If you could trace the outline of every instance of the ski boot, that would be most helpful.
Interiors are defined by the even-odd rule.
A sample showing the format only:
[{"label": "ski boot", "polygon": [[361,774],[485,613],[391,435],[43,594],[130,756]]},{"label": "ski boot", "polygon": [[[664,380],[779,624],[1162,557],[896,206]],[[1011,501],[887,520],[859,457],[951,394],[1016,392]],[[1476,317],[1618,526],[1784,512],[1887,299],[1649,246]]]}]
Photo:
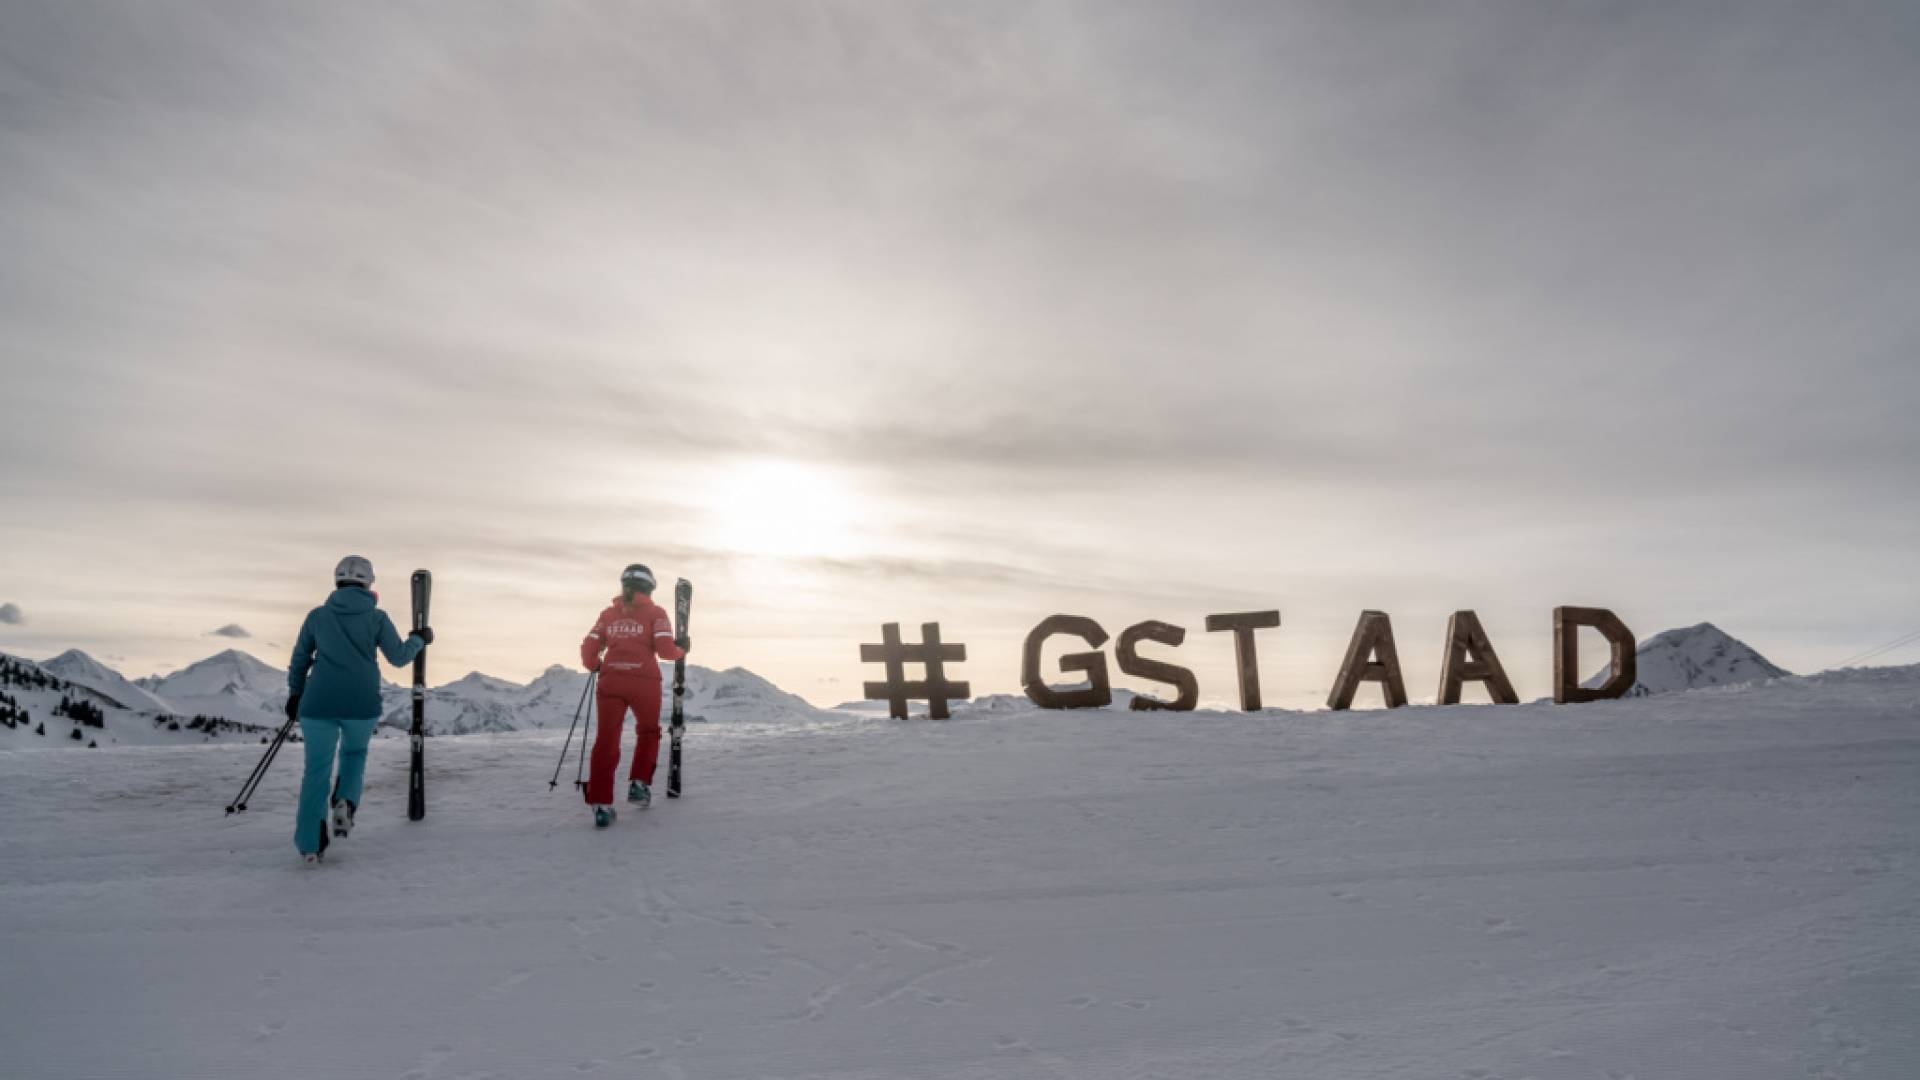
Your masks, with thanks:
[{"label": "ski boot", "polygon": [[604,829],[608,827],[614,822],[616,815],[615,809],[608,805],[598,805],[593,808],[594,812],[594,824],[597,829]]},{"label": "ski boot", "polygon": [[335,837],[346,838],[353,826],[356,807],[350,800],[338,799],[333,802],[332,813],[332,831]]},{"label": "ski boot", "polygon": [[640,809],[645,810],[650,806],[651,794],[648,785],[636,779],[631,781],[627,798],[629,802],[637,805]]},{"label": "ski boot", "polygon": [[324,863],[324,852],[315,852],[313,853],[303,853],[303,859],[305,864],[310,867],[316,867]]}]

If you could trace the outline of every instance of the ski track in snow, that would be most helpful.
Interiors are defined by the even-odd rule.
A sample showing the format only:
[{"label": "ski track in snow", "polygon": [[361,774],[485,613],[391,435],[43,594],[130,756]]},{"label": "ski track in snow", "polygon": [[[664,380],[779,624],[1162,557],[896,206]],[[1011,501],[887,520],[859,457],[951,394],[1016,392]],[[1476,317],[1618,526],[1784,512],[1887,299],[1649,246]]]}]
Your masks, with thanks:
[{"label": "ski track in snow", "polygon": [[431,740],[428,818],[405,821],[405,743],[376,741],[358,826],[319,870],[300,866],[290,841],[299,747],[279,762],[244,815],[220,813],[261,750],[252,745],[0,754],[0,1074],[24,1077],[377,1077],[410,1080],[569,1077],[1423,1078],[1581,1080],[1920,1076],[1920,668],[1899,677],[1831,677],[1584,706],[1418,708],[1344,714],[963,713],[947,723],[851,717],[807,725],[711,725],[688,734],[689,793],[596,833],[570,787],[547,791],[561,731]]}]

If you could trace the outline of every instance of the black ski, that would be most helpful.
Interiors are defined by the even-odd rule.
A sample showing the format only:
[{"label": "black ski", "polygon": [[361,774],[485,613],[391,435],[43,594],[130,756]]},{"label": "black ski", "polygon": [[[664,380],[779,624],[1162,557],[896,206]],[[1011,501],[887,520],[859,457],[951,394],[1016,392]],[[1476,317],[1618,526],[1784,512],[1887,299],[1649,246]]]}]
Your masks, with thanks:
[{"label": "black ski", "polygon": [[[413,821],[422,820],[425,815],[424,778],[424,730],[426,683],[426,657],[424,648],[413,663],[411,746],[409,777],[408,818]],[[422,568],[412,574],[412,627],[417,631],[427,626],[431,588],[431,573]]]},{"label": "black ski", "polygon": [[[684,726],[685,660],[684,655],[674,663],[670,728],[669,769],[666,795],[670,798],[679,798],[682,793],[682,749]],[[683,651],[689,644],[688,629],[692,591],[691,582],[679,579],[675,591],[675,640]]]}]

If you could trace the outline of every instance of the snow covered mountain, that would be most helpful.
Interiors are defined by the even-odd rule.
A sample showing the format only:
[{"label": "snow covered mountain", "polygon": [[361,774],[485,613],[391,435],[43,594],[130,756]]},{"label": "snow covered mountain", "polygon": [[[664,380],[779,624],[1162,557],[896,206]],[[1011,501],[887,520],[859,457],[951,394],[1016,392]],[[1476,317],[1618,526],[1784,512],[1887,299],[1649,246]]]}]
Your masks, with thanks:
[{"label": "snow covered mountain", "polygon": [[138,713],[179,714],[179,709],[78,649],[72,649],[40,664],[41,668],[69,683],[93,690],[107,698],[117,707]]},{"label": "snow covered mountain", "polygon": [[[1637,679],[1625,696],[1634,697],[1707,687],[1736,685],[1790,675],[1741,641],[1705,622],[1693,626],[1668,630],[1641,643],[1637,650]],[[1609,663],[1583,685],[1591,689],[1604,685],[1613,671]]]},{"label": "snow covered mountain", "polygon": [[523,727],[532,728],[564,727],[570,723],[575,709],[580,705],[587,678],[585,673],[556,664],[550,667],[524,688],[518,711]]},{"label": "snow covered mountain", "polygon": [[[555,664],[526,686],[476,672],[427,692],[426,725],[430,735],[449,735],[569,727],[580,705],[588,674]],[[686,709],[690,722],[791,722],[818,719],[822,714],[798,696],[787,693],[756,674],[738,667],[719,672],[692,665],[688,666]],[[383,691],[383,726],[403,729],[411,725],[410,690],[391,686]]]},{"label": "snow covered mountain", "polygon": [[823,713],[798,696],[782,690],[767,680],[744,668],[734,667],[721,671],[690,665],[687,669],[687,694],[685,708],[690,717],[716,722],[743,721],[804,721],[818,718]]},{"label": "snow covered mountain", "polygon": [[177,715],[219,715],[231,721],[265,724],[277,728],[285,721],[284,711],[287,694],[285,669],[272,666],[249,654],[231,648],[169,675],[136,680],[136,685],[172,705]]},{"label": "snow covered mountain", "polygon": [[[497,698],[490,694],[474,694],[470,686],[465,692],[454,689],[447,687],[429,689],[426,696],[425,729],[429,735],[440,736],[513,731],[520,728],[512,702]],[[411,728],[411,688],[383,685],[381,725],[385,728],[404,731]]]},{"label": "snow covered mountain", "polygon": [[[17,661],[60,685],[51,700],[56,704],[61,692],[83,695],[105,710],[111,727],[146,730],[158,718],[219,717],[240,732],[281,727],[287,695],[285,671],[239,650],[226,650],[169,675],[130,680],[76,648],[40,666],[24,659]],[[567,727],[572,722],[587,680],[586,673],[555,664],[526,686],[476,671],[428,691],[426,705],[427,730],[436,736]],[[690,722],[791,722],[818,719],[823,713],[752,672],[736,667],[721,672],[690,665],[687,671],[687,710]],[[382,680],[382,725],[391,731],[411,727],[410,687]],[[143,718],[136,724],[112,724],[113,717],[122,713]],[[159,730],[185,730],[171,728],[162,720]]]},{"label": "snow covered mountain", "polygon": [[473,672],[438,689],[465,697],[505,701],[516,701],[528,688],[507,680],[489,676],[477,671]]},{"label": "snow covered mountain", "polygon": [[[426,701],[426,730],[432,735],[454,735],[518,730],[522,725],[517,722],[517,707],[526,687],[476,671],[443,686],[429,689]],[[411,687],[382,682],[382,726],[407,730],[411,725]]]},{"label": "snow covered mountain", "polygon": [[261,724],[225,719],[172,715],[168,709],[129,709],[119,702],[127,695],[123,677],[81,654],[64,658],[63,669],[84,671],[90,678],[116,688],[117,697],[63,677],[47,667],[22,658],[0,654],[0,749],[38,750],[201,743],[221,740],[251,742],[266,739],[273,729]]}]

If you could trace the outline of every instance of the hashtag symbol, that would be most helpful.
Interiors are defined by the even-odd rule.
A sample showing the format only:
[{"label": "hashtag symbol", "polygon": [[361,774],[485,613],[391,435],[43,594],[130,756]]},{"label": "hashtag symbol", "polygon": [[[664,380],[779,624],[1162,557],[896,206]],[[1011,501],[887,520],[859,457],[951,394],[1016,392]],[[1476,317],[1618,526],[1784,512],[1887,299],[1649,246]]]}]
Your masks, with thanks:
[{"label": "hashtag symbol", "polygon": [[[966,658],[965,644],[942,644],[938,623],[924,623],[922,643],[902,642],[899,623],[883,624],[882,644],[861,644],[862,663],[884,663],[885,681],[864,683],[865,700],[888,700],[892,717],[907,719],[909,700],[926,700],[929,704],[929,717],[944,720],[950,716],[947,703],[951,699],[965,700],[971,697],[969,682],[948,682],[944,667],[947,662],[963,662]],[[907,681],[903,667],[909,663],[924,664],[924,680]]]}]

